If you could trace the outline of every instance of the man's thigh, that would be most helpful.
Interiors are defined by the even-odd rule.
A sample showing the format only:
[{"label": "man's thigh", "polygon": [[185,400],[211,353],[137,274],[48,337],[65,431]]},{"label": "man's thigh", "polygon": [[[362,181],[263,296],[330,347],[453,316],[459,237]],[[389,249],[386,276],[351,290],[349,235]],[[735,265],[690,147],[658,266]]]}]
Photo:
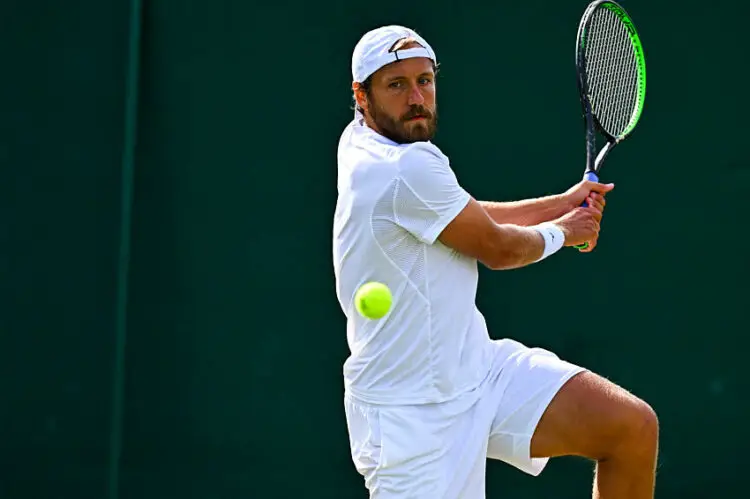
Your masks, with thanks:
[{"label": "man's thigh", "polygon": [[569,455],[575,455],[597,460],[606,458],[632,429],[647,425],[655,418],[652,410],[646,403],[617,385],[592,372],[584,372],[571,379],[562,387],[546,409],[533,436],[531,444],[531,454],[535,457],[551,457]]},{"label": "man's thigh", "polygon": [[532,456],[531,449],[532,438],[542,415],[561,388],[573,377],[582,372],[583,368],[562,360],[551,352],[538,348],[529,348],[516,341],[506,339],[495,342],[497,353],[490,382],[491,386],[483,396],[484,409],[492,413],[493,419],[489,436],[487,458],[501,460],[527,473],[535,476],[539,474],[547,464],[547,456]]}]

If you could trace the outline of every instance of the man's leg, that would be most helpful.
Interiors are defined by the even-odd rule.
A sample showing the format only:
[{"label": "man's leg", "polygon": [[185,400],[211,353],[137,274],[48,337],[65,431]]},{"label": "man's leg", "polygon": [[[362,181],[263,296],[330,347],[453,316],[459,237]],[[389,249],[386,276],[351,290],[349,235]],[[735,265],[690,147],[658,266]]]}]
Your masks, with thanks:
[{"label": "man's leg", "polygon": [[593,499],[652,499],[654,495],[655,471],[658,448],[658,422],[655,413],[649,405],[616,385],[590,372],[582,372],[570,379],[555,396],[543,415],[531,440],[531,457],[551,457],[569,455],[583,456],[596,461],[596,470],[593,495]]}]

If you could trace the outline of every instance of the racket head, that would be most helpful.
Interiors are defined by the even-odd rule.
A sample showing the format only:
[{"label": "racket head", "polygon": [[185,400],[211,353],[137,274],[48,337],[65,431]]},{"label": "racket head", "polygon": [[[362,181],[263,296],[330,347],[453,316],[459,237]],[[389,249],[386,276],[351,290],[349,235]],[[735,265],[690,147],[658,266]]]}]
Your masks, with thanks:
[{"label": "racket head", "polygon": [[623,140],[632,133],[640,118],[644,107],[646,91],[646,69],[645,58],[640,38],[630,17],[621,5],[611,0],[598,0],[589,4],[579,23],[576,47],[576,64],[578,75],[578,86],[585,119],[591,135],[596,128],[613,145]]}]

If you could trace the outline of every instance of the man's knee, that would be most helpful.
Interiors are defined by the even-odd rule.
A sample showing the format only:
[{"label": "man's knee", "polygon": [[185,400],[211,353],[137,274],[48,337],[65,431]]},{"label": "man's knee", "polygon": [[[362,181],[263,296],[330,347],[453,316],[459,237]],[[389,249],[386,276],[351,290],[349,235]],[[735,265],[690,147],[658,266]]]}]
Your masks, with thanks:
[{"label": "man's knee", "polygon": [[659,423],[657,415],[653,408],[644,401],[638,399],[638,408],[636,412],[638,413],[636,425],[636,433],[644,443],[654,444],[658,441],[659,431]]},{"label": "man's knee", "polygon": [[639,410],[638,408],[641,430],[645,437],[652,439],[658,439],[659,423],[657,415],[652,407],[644,401],[638,399],[639,403]]},{"label": "man's knee", "polygon": [[658,443],[659,433],[659,423],[657,415],[653,408],[643,400],[630,395],[625,401],[621,402],[622,406],[618,412],[622,415],[618,420],[617,428],[612,432],[615,436],[603,459],[609,459],[619,455],[640,456],[650,459],[655,454]]}]

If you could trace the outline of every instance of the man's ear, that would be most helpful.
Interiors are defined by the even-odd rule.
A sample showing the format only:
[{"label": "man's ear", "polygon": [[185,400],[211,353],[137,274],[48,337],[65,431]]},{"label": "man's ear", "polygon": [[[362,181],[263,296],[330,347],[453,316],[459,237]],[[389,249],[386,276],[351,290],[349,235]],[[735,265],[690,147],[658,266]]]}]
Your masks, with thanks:
[{"label": "man's ear", "polygon": [[353,82],[352,87],[353,94],[356,102],[357,106],[366,111],[368,105],[367,96],[365,90],[361,86],[359,82]]}]

